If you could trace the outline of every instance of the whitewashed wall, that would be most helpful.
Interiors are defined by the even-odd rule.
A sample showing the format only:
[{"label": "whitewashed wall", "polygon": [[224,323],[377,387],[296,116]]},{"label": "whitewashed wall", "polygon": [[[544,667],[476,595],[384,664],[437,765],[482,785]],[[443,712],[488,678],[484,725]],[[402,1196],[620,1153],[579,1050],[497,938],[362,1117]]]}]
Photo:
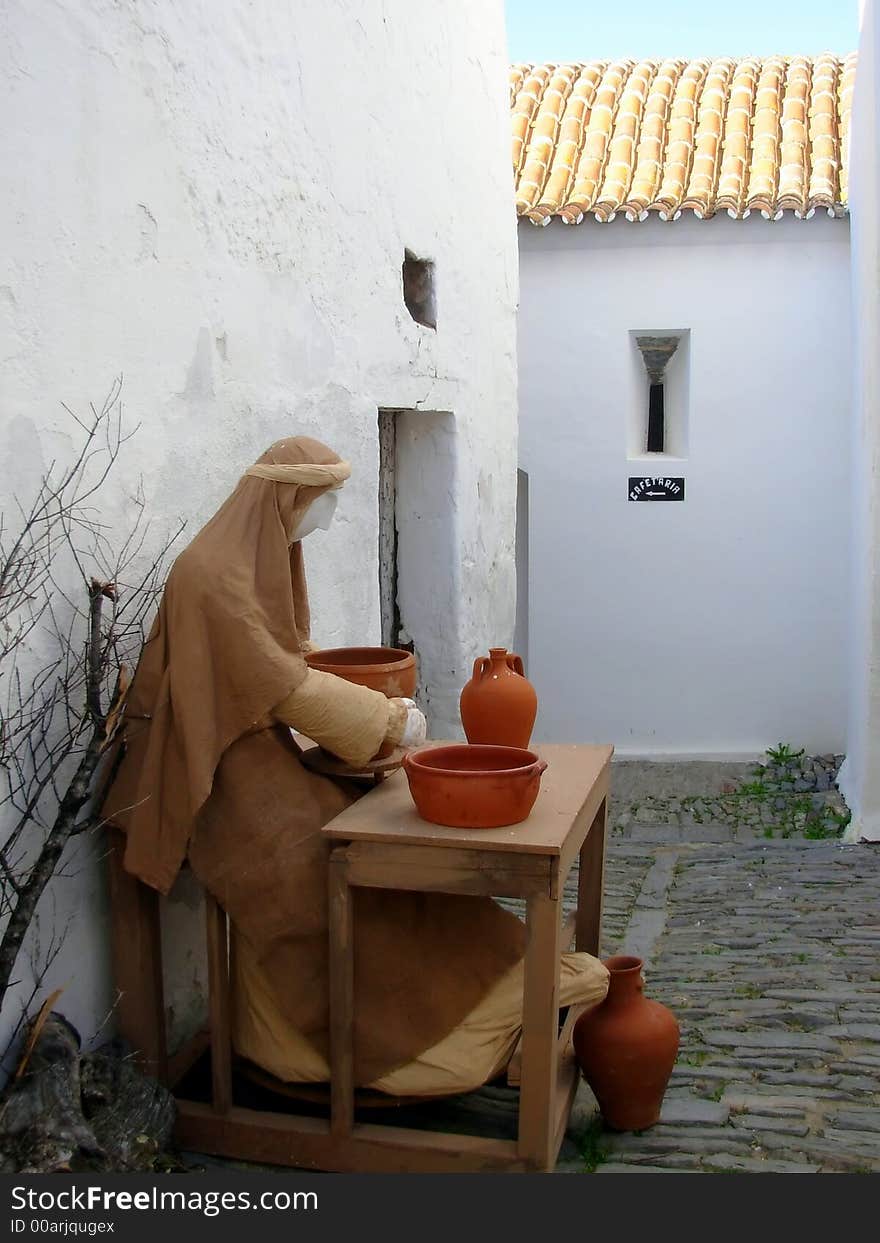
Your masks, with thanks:
[{"label": "whitewashed wall", "polygon": [[880,157],[880,90],[877,77],[880,66],[880,24],[873,0],[864,5],[853,111],[851,161],[852,262],[855,365],[852,429],[852,462],[854,507],[853,560],[849,638],[850,663],[849,670],[850,705],[847,735],[847,756],[839,782],[853,814],[849,837],[880,841],[880,499],[877,492],[880,461]]},{"label": "whitewashed wall", "polygon": [[[848,222],[824,217],[803,221],[729,220],[562,225],[520,226],[520,466],[530,474],[529,672],[541,699],[538,735],[553,740],[612,741],[622,754],[754,754],[782,739],[818,752],[843,750],[847,690],[845,644],[849,610],[849,398],[851,365]],[[686,457],[628,459],[633,417],[647,401],[643,371],[629,332],[689,330],[686,376],[673,377],[667,403],[687,402]],[[685,475],[687,499],[682,503],[628,503],[628,475]]]},{"label": "whitewashed wall", "polygon": [[[111,519],[140,473],[160,525],[183,515],[193,533],[230,491],[240,473],[274,438],[297,433],[316,434],[353,462],[334,529],[309,544],[315,638],[324,645],[378,641],[377,531],[378,407],[452,412],[454,431],[446,542],[426,581],[461,603],[453,623],[415,634],[437,733],[451,731],[458,687],[467,678],[475,652],[511,638],[514,616],[516,234],[511,195],[502,0],[438,5],[431,0],[386,0],[382,5],[344,0],[152,0],[10,0],[0,12],[2,146],[0,319],[0,445],[16,471],[3,473],[4,504],[13,485],[26,494],[47,462],[70,448],[70,426],[59,406],[99,402],[121,371],[131,423],[142,423],[106,502]],[[102,878],[89,861],[75,879],[56,884],[57,921],[75,913],[66,948],[47,984],[66,984],[64,1010],[88,1035],[111,1004]],[[402,302],[401,270],[405,247],[436,262],[437,332],[414,324]]]}]

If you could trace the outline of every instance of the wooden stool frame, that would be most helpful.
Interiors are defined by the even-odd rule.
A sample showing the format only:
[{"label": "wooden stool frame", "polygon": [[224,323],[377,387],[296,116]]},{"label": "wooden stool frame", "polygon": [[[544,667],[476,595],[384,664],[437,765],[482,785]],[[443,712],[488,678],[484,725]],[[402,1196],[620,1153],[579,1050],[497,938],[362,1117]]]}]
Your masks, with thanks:
[{"label": "wooden stool frame", "polygon": [[[551,760],[554,752],[590,752],[594,773],[583,789],[583,800],[553,849],[543,853],[446,846],[433,830],[433,844],[361,840],[354,827],[349,838],[345,812],[324,829],[333,842],[329,865],[331,1106],[329,1119],[237,1107],[233,1102],[229,936],[228,917],[209,894],[205,894],[210,1028],[170,1058],[167,1054],[158,895],[122,869],[123,835],[110,830],[111,911],[120,1034],[132,1044],[143,1067],[173,1089],[210,1043],[212,1084],[210,1104],[178,1096],[177,1141],[182,1148],[248,1161],[343,1172],[421,1172],[546,1171],[552,1169],[562,1142],[579,1076],[571,1047],[571,1031],[581,1008],[571,1006],[561,1033],[558,1029],[559,955],[571,945],[598,956],[601,932],[607,798],[611,747],[540,747]],[[526,902],[527,947],[525,956],[523,1033],[508,1080],[520,1084],[518,1139],[513,1141],[356,1122],[353,1067],[354,937],[351,890],[357,886],[523,898]],[[567,875],[580,858],[577,908],[563,920],[562,895]],[[382,786],[356,804],[363,813]]]}]

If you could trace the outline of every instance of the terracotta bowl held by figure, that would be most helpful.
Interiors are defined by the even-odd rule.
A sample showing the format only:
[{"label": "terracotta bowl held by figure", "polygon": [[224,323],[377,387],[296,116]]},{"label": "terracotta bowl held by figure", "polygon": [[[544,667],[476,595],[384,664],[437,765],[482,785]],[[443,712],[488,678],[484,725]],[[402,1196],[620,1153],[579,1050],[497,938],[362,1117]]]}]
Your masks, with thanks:
[{"label": "terracotta bowl held by figure", "polygon": [[350,647],[321,650],[307,654],[304,659],[311,668],[336,675],[349,681],[381,692],[390,698],[411,698],[415,693],[417,677],[416,662],[413,654],[403,649],[383,647]]},{"label": "terracotta bowl held by figure", "polygon": [[421,748],[408,754],[403,761],[413,799],[422,818],[432,823],[457,828],[486,829],[518,824],[528,817],[537,798],[541,776],[548,765],[535,754],[525,749],[501,746],[456,744],[447,746]]}]

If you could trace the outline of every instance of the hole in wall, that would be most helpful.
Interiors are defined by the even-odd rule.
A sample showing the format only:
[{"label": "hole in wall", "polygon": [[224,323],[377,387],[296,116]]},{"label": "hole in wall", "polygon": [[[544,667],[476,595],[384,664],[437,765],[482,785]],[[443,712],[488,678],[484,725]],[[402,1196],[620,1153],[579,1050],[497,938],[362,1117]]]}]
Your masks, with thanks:
[{"label": "hole in wall", "polygon": [[422,325],[436,330],[435,266],[433,261],[420,258],[406,248],[402,272],[404,302],[413,320]]}]

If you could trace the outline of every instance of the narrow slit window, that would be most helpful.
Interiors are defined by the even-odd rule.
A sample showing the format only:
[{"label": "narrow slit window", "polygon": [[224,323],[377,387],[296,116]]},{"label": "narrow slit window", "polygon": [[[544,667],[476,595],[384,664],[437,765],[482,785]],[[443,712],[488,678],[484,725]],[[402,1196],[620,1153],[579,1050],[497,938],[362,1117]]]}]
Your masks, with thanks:
[{"label": "narrow slit window", "polygon": [[664,453],[665,431],[664,408],[664,387],[662,382],[658,383],[651,382],[649,389],[649,399],[647,437],[647,453]]},{"label": "narrow slit window", "polygon": [[666,440],[664,380],[667,366],[677,349],[680,339],[679,335],[638,335],[635,341],[641,354],[648,380],[648,403],[645,448],[648,453],[665,453]]}]

